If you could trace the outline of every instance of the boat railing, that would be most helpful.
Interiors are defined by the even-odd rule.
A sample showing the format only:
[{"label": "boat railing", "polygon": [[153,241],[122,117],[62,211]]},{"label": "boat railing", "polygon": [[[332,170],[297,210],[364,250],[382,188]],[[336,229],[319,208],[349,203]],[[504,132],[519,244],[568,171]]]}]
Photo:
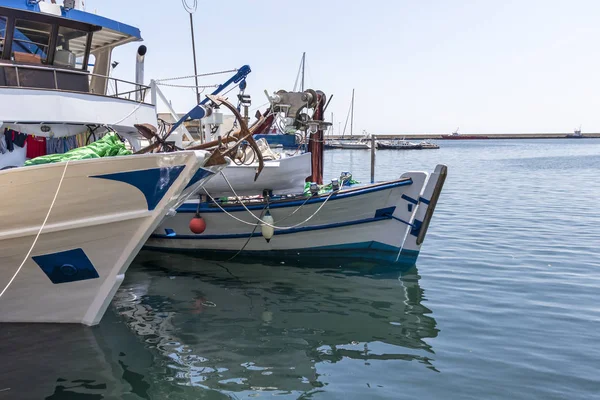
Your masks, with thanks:
[{"label": "boat railing", "polygon": [[[146,96],[150,91],[152,87],[112,77],[88,72],[49,66],[44,66],[0,63],[0,87],[34,88],[61,91],[89,93],[135,101],[147,103]],[[95,93],[90,82],[94,77],[106,81],[106,93]]]}]

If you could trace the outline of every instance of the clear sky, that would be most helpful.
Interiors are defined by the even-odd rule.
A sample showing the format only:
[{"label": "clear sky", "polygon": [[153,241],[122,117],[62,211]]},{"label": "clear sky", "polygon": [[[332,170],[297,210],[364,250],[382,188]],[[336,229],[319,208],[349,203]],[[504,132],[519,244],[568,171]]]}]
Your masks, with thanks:
[{"label": "clear sky", "polygon": [[[307,86],[335,96],[327,113],[334,112],[335,127],[346,118],[352,90],[356,89],[355,114],[355,133],[364,129],[371,133],[448,133],[460,126],[460,133],[571,132],[581,124],[583,132],[600,132],[600,45],[600,1],[508,0],[499,1],[397,0],[377,1],[308,0],[300,1],[248,0],[200,1],[195,17],[199,72],[212,72],[249,64],[253,71],[248,79],[248,90],[255,106],[266,103],[263,91],[292,90],[303,50],[307,52]],[[148,51],[146,62],[146,80],[193,74],[189,18],[179,1],[135,0],[86,0],[87,10],[140,28]],[[114,72],[114,76],[133,80],[136,44],[130,44],[115,51],[114,59],[121,63]],[[191,89],[164,89],[177,111],[186,112],[194,105],[195,97]],[[220,83],[226,76],[201,80],[205,84]]]}]

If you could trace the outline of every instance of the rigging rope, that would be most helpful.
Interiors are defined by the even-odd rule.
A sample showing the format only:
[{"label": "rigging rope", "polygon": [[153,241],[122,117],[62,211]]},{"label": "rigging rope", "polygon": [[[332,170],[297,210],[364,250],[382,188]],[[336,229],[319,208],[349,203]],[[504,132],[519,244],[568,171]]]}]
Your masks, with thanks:
[{"label": "rigging rope", "polygon": [[[281,227],[264,222],[263,220],[255,215],[247,208],[245,204],[240,198],[235,191],[223,171],[219,171],[225,180],[235,197],[241,204],[248,213],[261,224],[271,227],[275,229],[283,230],[287,230],[295,228],[306,223],[319,213],[328,201],[337,191],[332,191],[327,197],[318,209],[311,215],[306,219],[297,224],[290,226],[285,227]],[[219,204],[215,200],[205,188],[203,188],[206,193],[211,200],[226,214],[232,218],[238,221],[247,225],[253,226],[257,225],[257,224],[240,219],[236,217],[227,211]],[[339,186],[342,186],[344,181],[343,179]],[[309,200],[307,199],[303,205],[300,208]],[[293,213],[289,215],[292,216],[297,210]]]},{"label": "rigging rope", "polygon": [[163,79],[155,80],[156,82],[160,82],[176,80],[189,79],[197,77],[202,77],[216,75],[228,73],[236,72],[239,70],[237,69],[232,69],[230,70],[226,70],[208,73],[199,74],[195,75],[191,75],[178,77],[168,78]]},{"label": "rigging rope", "polygon": [[162,86],[168,87],[183,88],[191,88],[195,89],[196,88],[200,89],[213,88],[218,88],[219,86],[218,84],[208,85],[186,85],[170,84],[162,83],[158,81],[157,80],[157,85]]},{"label": "rigging rope", "polygon": [[29,258],[47,222],[53,208],[55,204],[57,198],[65,176],[69,161],[66,162],[66,163],[54,197],[44,220],[30,248],[22,262],[8,283],[0,293],[0,298],[6,292],[13,282]]}]

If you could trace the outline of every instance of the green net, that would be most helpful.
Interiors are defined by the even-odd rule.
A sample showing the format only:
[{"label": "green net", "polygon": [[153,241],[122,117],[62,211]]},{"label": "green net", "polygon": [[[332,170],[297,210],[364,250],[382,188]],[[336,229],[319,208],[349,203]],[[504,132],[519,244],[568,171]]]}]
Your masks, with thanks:
[{"label": "green net", "polygon": [[[330,183],[326,185],[318,185],[319,189],[318,195],[319,193],[319,195],[331,192],[333,188],[332,184]],[[343,185],[344,186],[348,186],[353,185],[361,183],[351,178],[347,180],[344,180]],[[304,188],[303,194],[306,195],[310,195],[311,193],[310,188],[311,184],[310,182],[306,182]]]},{"label": "green net", "polygon": [[53,154],[34,158],[26,161],[24,166],[45,164],[58,162],[78,160],[125,155],[129,155],[133,153],[126,149],[125,145],[120,140],[117,135],[113,133],[109,133],[100,139],[89,145],[71,150],[63,154]]}]

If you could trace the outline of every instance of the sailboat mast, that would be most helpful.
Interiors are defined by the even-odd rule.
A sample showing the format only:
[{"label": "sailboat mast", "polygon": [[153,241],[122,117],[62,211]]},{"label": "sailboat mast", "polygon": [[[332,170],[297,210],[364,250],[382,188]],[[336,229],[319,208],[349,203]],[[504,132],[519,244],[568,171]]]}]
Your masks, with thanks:
[{"label": "sailboat mast", "polygon": [[335,113],[331,112],[331,135],[335,134],[334,133],[334,114]]},{"label": "sailboat mast", "polygon": [[301,91],[304,92],[305,88],[305,57],[306,53],[304,52],[303,52],[302,61],[302,66],[301,85]]},{"label": "sailboat mast", "polygon": [[354,135],[353,134],[353,124],[354,106],[354,88],[352,93],[351,110],[351,119],[350,136]]}]

